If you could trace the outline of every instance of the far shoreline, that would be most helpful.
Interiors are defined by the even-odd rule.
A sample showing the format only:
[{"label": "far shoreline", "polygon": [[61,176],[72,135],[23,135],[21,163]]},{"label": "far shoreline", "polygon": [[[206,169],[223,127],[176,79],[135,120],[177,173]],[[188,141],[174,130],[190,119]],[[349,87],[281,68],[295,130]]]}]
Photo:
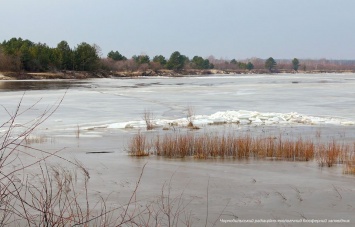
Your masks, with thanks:
[{"label": "far shoreline", "polygon": [[253,70],[249,71],[243,70],[215,70],[217,69],[203,70],[190,69],[177,72],[172,70],[159,70],[155,71],[151,70],[143,71],[128,71],[124,72],[102,71],[89,72],[83,71],[68,71],[46,72],[0,72],[0,80],[4,81],[9,80],[45,80],[60,79],[67,80],[71,79],[80,80],[84,79],[105,78],[139,78],[160,77],[183,77],[194,76],[225,75],[270,75],[287,74],[291,75],[314,74],[348,74],[355,73],[355,71],[351,70],[309,70],[305,71],[301,70],[297,72],[293,70],[280,70],[275,72],[271,72],[267,70]]}]

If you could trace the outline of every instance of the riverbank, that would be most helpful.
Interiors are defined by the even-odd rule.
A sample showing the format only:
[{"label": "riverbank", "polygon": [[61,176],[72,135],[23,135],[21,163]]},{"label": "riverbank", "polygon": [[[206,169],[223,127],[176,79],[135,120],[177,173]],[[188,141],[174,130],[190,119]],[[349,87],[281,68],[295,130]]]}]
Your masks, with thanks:
[{"label": "riverbank", "polygon": [[[203,70],[189,69],[177,72],[172,70],[168,70],[162,69],[164,70],[128,71],[121,71],[117,72],[109,71],[98,71],[94,72],[76,71],[68,71],[46,72],[0,72],[0,80],[24,80],[61,79],[78,79],[101,78],[113,78],[117,77],[122,78],[133,78],[143,76],[154,76],[177,77],[191,75],[221,75],[246,74],[250,75],[261,74],[270,74],[269,70],[263,69],[253,70],[249,71],[245,70],[223,70],[215,69]],[[286,74],[308,74],[331,73],[354,73],[355,71],[349,70],[318,70],[302,71],[296,72],[292,70],[279,70],[271,74],[279,74],[281,73]]]}]

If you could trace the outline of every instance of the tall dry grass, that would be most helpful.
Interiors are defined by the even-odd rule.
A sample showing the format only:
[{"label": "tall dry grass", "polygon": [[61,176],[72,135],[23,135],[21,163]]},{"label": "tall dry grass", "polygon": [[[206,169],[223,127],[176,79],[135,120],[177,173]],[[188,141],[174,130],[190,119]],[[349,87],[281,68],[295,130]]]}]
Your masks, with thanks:
[{"label": "tall dry grass", "polygon": [[131,140],[129,144],[128,151],[129,149],[129,154],[135,156],[145,156],[149,155],[150,145],[150,144],[147,140],[146,136],[139,131]]},{"label": "tall dry grass", "polygon": [[137,156],[148,155],[148,152],[143,153],[135,152],[138,150],[151,150],[151,154],[172,158],[182,158],[188,156],[200,159],[215,158],[231,158],[246,159],[250,158],[263,159],[285,160],[290,161],[307,161],[316,160],[321,167],[326,166],[330,167],[336,164],[347,163],[350,167],[350,156],[349,158],[350,146],[347,144],[334,141],[328,142],[314,142],[313,139],[300,137],[294,139],[284,138],[281,134],[277,137],[271,136],[259,136],[253,137],[249,134],[236,135],[235,133],[225,133],[221,134],[215,133],[208,133],[196,134],[192,132],[181,133],[167,133],[163,135],[158,135],[153,139],[151,143],[146,142],[135,145],[137,140],[143,136],[140,133],[132,138],[131,143],[130,154],[137,153]]},{"label": "tall dry grass", "polygon": [[166,134],[162,136],[158,135],[153,140],[151,144],[146,141],[138,144],[136,141],[141,141],[142,134],[140,132],[131,139],[129,154],[133,154],[137,153],[137,157],[142,155],[136,150],[146,150],[151,149],[153,154],[160,156],[165,156],[171,158],[181,158],[187,156],[192,156],[203,159],[214,157],[220,157],[247,158],[251,157],[258,158],[275,158],[285,160],[290,160],[307,161],[313,159],[315,151],[315,146],[311,140],[307,140],[300,138],[296,140],[284,139],[281,137],[252,137],[250,134],[238,135],[231,133],[221,135],[210,133],[206,133],[197,135],[191,132]]},{"label": "tall dry grass", "polygon": [[349,149],[350,148],[348,144],[340,144],[334,140],[331,142],[327,143],[319,144],[317,151],[316,157],[317,161],[320,166],[326,166],[330,167],[338,163],[342,163],[346,160],[348,159]]},{"label": "tall dry grass", "polygon": [[342,171],[346,174],[355,174],[355,141],[353,144],[353,150],[349,152],[347,156],[345,158],[345,162],[344,160],[345,165],[344,166],[344,171]]}]

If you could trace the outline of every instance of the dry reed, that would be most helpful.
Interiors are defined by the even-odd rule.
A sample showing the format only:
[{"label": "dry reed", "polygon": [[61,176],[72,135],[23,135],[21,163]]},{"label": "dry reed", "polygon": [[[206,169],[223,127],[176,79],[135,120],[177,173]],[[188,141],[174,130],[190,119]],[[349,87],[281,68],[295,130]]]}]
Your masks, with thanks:
[{"label": "dry reed", "polygon": [[355,174],[355,141],[353,144],[353,151],[348,153],[348,155],[345,160],[344,171],[345,174]]},{"label": "dry reed", "polygon": [[343,163],[349,151],[349,146],[345,144],[338,144],[334,139],[332,142],[325,144],[319,144],[318,149],[317,156],[316,158],[318,163],[320,167],[326,166],[330,167],[338,163]]},{"label": "dry reed", "polygon": [[130,142],[129,147],[129,154],[133,156],[148,156],[149,154],[150,146],[147,140],[145,134],[144,136],[141,132],[137,132],[139,133],[135,135]]},{"label": "dry reed", "polygon": [[26,136],[25,139],[25,143],[28,145],[34,144],[38,143],[36,144],[41,144],[47,142],[47,137],[43,135],[38,136],[28,135],[30,136]]},{"label": "dry reed", "polygon": [[190,128],[194,128],[193,119],[194,121],[194,115],[195,115],[193,107],[189,106],[187,108],[187,117],[186,117],[188,121],[188,125],[186,125]]},{"label": "dry reed", "polygon": [[145,110],[143,114],[143,120],[144,120],[146,124],[146,128],[147,130],[151,130],[154,129],[154,116],[149,110]]},{"label": "dry reed", "polygon": [[149,154],[148,150],[152,150],[152,154],[172,158],[182,158],[188,156],[200,159],[215,158],[236,158],[240,159],[257,158],[269,158],[277,160],[298,161],[305,161],[316,160],[320,166],[326,166],[330,167],[337,163],[347,163],[350,169],[351,163],[349,160],[349,145],[338,143],[334,140],[329,143],[315,143],[310,139],[305,139],[301,137],[294,139],[284,138],[280,135],[277,137],[253,137],[247,134],[236,135],[232,133],[225,133],[221,135],[216,133],[208,133],[196,134],[191,132],[181,133],[167,133],[162,136],[158,135],[149,144],[140,132],[132,138],[129,153],[138,156],[143,156]]}]

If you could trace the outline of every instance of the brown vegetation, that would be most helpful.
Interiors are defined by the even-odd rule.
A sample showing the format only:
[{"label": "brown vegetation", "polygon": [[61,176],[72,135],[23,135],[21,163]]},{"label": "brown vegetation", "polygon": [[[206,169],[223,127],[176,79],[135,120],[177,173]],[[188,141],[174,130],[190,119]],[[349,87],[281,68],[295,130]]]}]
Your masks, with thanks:
[{"label": "brown vegetation", "polygon": [[346,157],[349,152],[349,146],[344,144],[338,144],[334,139],[333,141],[327,144],[320,144],[318,150],[317,156],[317,160],[320,166],[326,166],[330,167],[337,163],[343,163]]},{"label": "brown vegetation", "polygon": [[144,120],[146,124],[146,128],[147,130],[151,130],[154,129],[154,121],[153,123],[154,116],[149,110],[145,110],[143,114],[143,120]]},{"label": "brown vegetation", "polygon": [[344,169],[344,173],[347,174],[355,174],[355,142],[353,145],[353,151],[348,153],[348,156],[346,157]]},{"label": "brown vegetation", "polygon": [[154,155],[172,158],[182,158],[188,156],[194,157],[199,159],[216,158],[236,158],[240,159],[257,158],[265,158],[277,160],[300,161],[305,161],[316,160],[321,167],[326,166],[330,167],[338,163],[347,163],[349,173],[354,166],[354,155],[350,155],[349,145],[345,144],[340,144],[335,141],[327,143],[315,143],[310,139],[305,139],[301,137],[294,139],[284,139],[281,135],[278,137],[253,137],[248,134],[238,135],[231,133],[221,135],[211,133],[195,134],[191,132],[185,133],[167,133],[162,136],[158,135],[151,143],[147,143],[144,136],[144,142],[142,142],[142,136],[141,132],[132,138],[129,153],[133,155],[137,154],[137,156],[148,155],[150,152],[136,152],[139,151],[149,151]]},{"label": "brown vegetation", "polygon": [[268,137],[264,138],[258,137],[253,138],[248,134],[237,136],[233,134],[220,135],[207,133],[197,136],[192,133],[188,133],[184,134],[167,134],[162,138],[158,137],[153,147],[153,153],[163,156],[172,157],[178,157],[193,156],[197,158],[223,157],[244,158],[254,157],[255,158],[273,158],[285,160],[292,160],[307,161],[313,158],[315,149],[313,142],[300,138],[295,141],[288,140],[284,140],[280,138]]},{"label": "brown vegetation", "polygon": [[129,149],[129,154],[135,156],[145,156],[149,155],[150,145],[147,140],[145,135],[144,135],[140,132],[137,133],[130,142],[128,149]]},{"label": "brown vegetation", "polygon": [[195,113],[193,107],[189,106],[187,108],[187,117],[186,117],[188,122],[187,127],[191,129],[197,130],[200,129],[198,126],[194,125],[193,120],[194,122]]}]

